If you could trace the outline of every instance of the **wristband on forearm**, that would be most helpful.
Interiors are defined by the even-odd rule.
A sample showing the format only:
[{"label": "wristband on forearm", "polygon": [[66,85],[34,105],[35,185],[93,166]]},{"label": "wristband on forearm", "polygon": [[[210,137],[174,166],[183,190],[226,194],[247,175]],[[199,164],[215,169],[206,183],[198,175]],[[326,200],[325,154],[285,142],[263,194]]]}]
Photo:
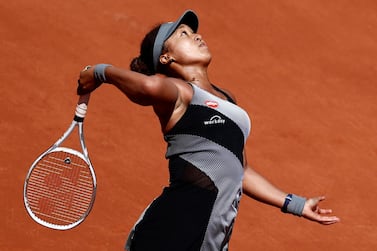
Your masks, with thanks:
[{"label": "wristband on forearm", "polygon": [[285,213],[289,213],[293,214],[297,216],[301,216],[306,200],[306,198],[302,197],[292,194],[288,194],[285,199],[285,201],[283,207],[282,206],[281,211]]},{"label": "wristband on forearm", "polygon": [[99,85],[103,83],[107,82],[106,76],[105,74],[105,70],[108,66],[112,66],[109,64],[98,64],[94,66],[94,78],[95,82]]}]

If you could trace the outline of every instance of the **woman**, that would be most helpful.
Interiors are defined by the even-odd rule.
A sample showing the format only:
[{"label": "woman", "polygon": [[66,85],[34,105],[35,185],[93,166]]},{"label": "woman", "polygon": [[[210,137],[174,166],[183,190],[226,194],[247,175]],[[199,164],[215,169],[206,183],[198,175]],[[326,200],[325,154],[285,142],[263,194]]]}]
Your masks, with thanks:
[{"label": "woman", "polygon": [[170,183],[158,198],[154,200],[144,212],[132,230],[125,248],[130,251],[147,250],[179,251],[186,250],[204,250],[209,251],[228,250],[228,245],[240,198],[242,194],[279,208],[284,212],[304,217],[322,224],[333,224],[340,220],[334,216],[326,216],[332,210],[319,208],[318,203],[323,200],[323,196],[307,199],[281,191],[252,169],[247,164],[244,146],[250,130],[250,121],[247,113],[236,104],[233,95],[212,84],[208,78],[207,69],[211,61],[211,54],[202,36],[197,33],[198,19],[194,11],[188,10],[175,22],[164,23],[158,26],[146,35],[141,45],[140,55],[131,62],[131,71],[104,64],[88,67],[80,73],[78,94],[84,94],[92,91],[103,83],[108,83],[114,85],[135,103],[146,106],[152,106],[160,122],[161,129],[168,146],[166,156],[169,160]]}]

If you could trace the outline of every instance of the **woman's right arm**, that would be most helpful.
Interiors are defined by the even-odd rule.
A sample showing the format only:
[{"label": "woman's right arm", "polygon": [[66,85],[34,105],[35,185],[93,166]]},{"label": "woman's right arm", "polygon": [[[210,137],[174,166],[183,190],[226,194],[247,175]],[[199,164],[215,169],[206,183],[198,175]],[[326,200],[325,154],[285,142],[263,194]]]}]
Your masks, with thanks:
[{"label": "woman's right arm", "polygon": [[[153,106],[167,104],[175,104],[178,97],[178,89],[176,86],[175,81],[181,81],[179,80],[156,75],[150,76],[113,66],[109,66],[104,69],[104,74],[106,79],[106,83],[112,84],[120,90],[132,101],[140,105],[146,106],[150,105]],[[78,94],[82,95],[85,93],[91,92],[102,84],[97,82],[94,76],[94,70],[96,66],[80,72]]]},{"label": "woman's right arm", "polygon": [[[184,81],[176,78],[170,78],[160,75],[149,76],[136,72],[112,66],[104,67],[103,75],[102,77],[107,80],[105,82],[114,85],[128,97],[132,102],[145,106],[153,106],[153,108],[160,121],[162,131],[165,131],[171,128],[184,111],[184,103],[182,97],[182,92],[178,87],[180,83],[184,83]],[[80,72],[79,85],[77,91],[79,95],[91,92],[101,85],[102,83],[95,79],[94,74],[94,70],[96,66]]]}]

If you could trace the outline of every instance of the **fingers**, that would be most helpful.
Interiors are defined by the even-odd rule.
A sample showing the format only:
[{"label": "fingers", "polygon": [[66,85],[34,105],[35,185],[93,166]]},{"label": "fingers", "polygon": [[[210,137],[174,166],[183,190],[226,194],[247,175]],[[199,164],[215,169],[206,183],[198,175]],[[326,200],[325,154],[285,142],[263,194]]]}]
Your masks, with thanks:
[{"label": "fingers", "polygon": [[87,65],[81,70],[78,81],[77,82],[78,84],[77,91],[76,91],[78,95],[82,95],[87,93],[90,92],[90,87],[92,79],[92,77],[90,73],[89,74],[85,73],[92,67],[91,65]]},{"label": "fingers", "polygon": [[328,216],[324,217],[322,216],[317,222],[324,225],[330,225],[338,222],[341,220],[338,217],[334,216]]},{"label": "fingers", "polygon": [[[326,225],[330,225],[338,222],[341,220],[336,216],[330,216],[319,214],[321,213],[310,211],[312,212],[306,212],[303,216],[308,219],[312,221],[314,221],[320,224]],[[330,209],[321,209],[318,211],[328,213],[333,211]]]},{"label": "fingers", "polygon": [[338,222],[341,220],[336,216],[327,216],[327,214],[331,214],[333,212],[332,209],[330,209],[320,208],[318,204],[325,199],[325,196],[318,196],[320,197],[316,197],[308,199],[304,208],[303,216],[308,219],[319,223],[325,225],[330,225]]},{"label": "fingers", "polygon": [[92,67],[91,65],[87,65],[87,67],[86,65],[82,71],[86,71]]},{"label": "fingers", "polygon": [[318,213],[321,214],[331,214],[332,212],[332,210],[330,209],[319,209],[318,207]]},{"label": "fingers", "polygon": [[318,206],[319,202],[323,201],[324,199],[325,201],[325,196],[317,196],[319,197],[314,197],[307,200],[306,202],[307,206],[308,206],[314,211],[319,209]]},{"label": "fingers", "polygon": [[315,202],[315,204],[317,204],[322,201],[325,200],[325,196],[320,196],[312,198],[313,202]]},{"label": "fingers", "polygon": [[85,94],[85,92],[80,82],[80,80],[78,80],[78,84],[76,92],[77,92],[77,95],[81,95],[80,96],[84,94]]}]

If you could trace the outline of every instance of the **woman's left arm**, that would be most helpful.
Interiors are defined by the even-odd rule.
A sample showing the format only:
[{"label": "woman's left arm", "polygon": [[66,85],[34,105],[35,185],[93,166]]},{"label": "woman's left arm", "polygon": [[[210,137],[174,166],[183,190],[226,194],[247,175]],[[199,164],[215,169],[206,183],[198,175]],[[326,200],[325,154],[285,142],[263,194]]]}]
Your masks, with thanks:
[{"label": "woman's left arm", "polygon": [[319,203],[326,198],[322,196],[307,199],[294,195],[285,193],[271,183],[265,178],[247,165],[247,162],[245,158],[245,171],[243,183],[243,190],[244,194],[259,201],[282,209],[282,211],[294,214],[319,223],[321,224],[328,225],[336,223],[341,220],[335,216],[327,216],[333,211],[330,209],[323,209],[319,207]]}]

